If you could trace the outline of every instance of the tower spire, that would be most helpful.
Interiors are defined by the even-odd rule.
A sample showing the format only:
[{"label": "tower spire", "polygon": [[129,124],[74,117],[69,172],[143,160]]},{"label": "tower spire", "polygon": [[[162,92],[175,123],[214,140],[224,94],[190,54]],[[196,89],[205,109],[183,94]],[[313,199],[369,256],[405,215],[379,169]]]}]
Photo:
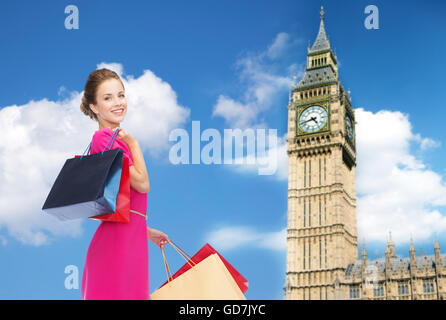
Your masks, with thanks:
[{"label": "tower spire", "polygon": [[309,42],[307,50],[307,62],[306,71],[303,78],[295,88],[296,89],[300,89],[317,86],[322,84],[326,85],[338,82],[338,74],[337,59],[333,52],[326,32],[324,23],[325,17],[325,12],[323,6],[321,6],[320,17],[320,24],[318,33],[313,43]]},{"label": "tower spire", "polygon": [[438,240],[437,235],[435,235],[435,240],[434,249],[438,249],[439,251],[440,247]]},{"label": "tower spire", "polygon": [[415,253],[415,249],[413,241],[413,238],[411,234],[410,241],[410,246],[409,250],[411,254],[412,252]]},{"label": "tower spire", "polygon": [[328,38],[326,34],[324,22],[324,15],[325,13],[322,6],[321,5],[320,18],[320,25],[318,34],[316,39],[313,45],[310,50],[310,52],[314,52],[323,50],[330,49],[330,44]]},{"label": "tower spire", "polygon": [[393,241],[392,240],[391,231],[389,231],[389,237],[388,239],[386,251],[387,253],[390,258],[396,258],[395,246]]}]

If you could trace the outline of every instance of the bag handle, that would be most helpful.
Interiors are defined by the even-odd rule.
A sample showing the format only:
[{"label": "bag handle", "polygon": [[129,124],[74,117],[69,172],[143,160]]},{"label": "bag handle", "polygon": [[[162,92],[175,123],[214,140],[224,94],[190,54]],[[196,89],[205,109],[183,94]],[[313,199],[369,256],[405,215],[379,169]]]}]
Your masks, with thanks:
[{"label": "bag handle", "polygon": [[[117,135],[119,130],[121,129],[119,128],[117,128],[107,144],[102,152],[102,155],[107,148],[110,143],[110,146],[109,150],[111,150],[111,148],[113,145],[115,139]],[[110,142],[110,140],[111,141],[111,145]]]},{"label": "bag handle", "polygon": [[[104,148],[102,152],[102,155],[106,149],[109,145],[110,144],[110,146],[109,150],[111,150],[111,148],[113,145],[115,139],[120,128],[117,128],[108,142]],[[86,152],[87,152],[87,156],[89,154],[92,142],[90,142],[90,143],[83,153],[79,160],[81,160]],[[111,145],[110,143],[111,142]]]},{"label": "bag handle", "polygon": [[170,282],[172,277],[169,267],[167,263],[167,261],[164,254],[163,248],[161,248],[161,250],[163,257],[164,262],[166,270],[167,278],[168,278],[168,282]]},{"label": "bag handle", "polygon": [[[169,241],[169,242],[182,257],[184,258],[191,268],[193,268],[196,264],[183,250],[178,247],[170,240]],[[173,277],[171,273],[166,259],[164,253],[163,248],[161,248],[161,250],[163,257],[164,262],[166,270],[166,273],[168,278],[168,282],[172,281],[173,279]]]},{"label": "bag handle", "polygon": [[88,150],[87,154],[87,156],[90,150],[91,144],[91,141],[87,148],[83,153],[80,158],[81,161],[86,151]]},{"label": "bag handle", "polygon": [[170,239],[169,242],[186,260],[189,260],[193,262],[191,257],[180,248],[172,241]]}]

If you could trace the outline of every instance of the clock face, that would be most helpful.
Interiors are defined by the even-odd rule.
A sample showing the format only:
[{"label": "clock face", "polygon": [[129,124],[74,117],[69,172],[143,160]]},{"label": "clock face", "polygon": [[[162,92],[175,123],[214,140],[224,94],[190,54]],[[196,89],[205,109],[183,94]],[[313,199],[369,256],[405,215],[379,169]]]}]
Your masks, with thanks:
[{"label": "clock face", "polygon": [[352,122],[348,114],[346,114],[345,120],[345,124],[347,136],[350,141],[353,142],[353,127]]},{"label": "clock face", "polygon": [[315,105],[307,108],[301,114],[299,118],[299,126],[304,132],[311,133],[316,132],[322,129],[326,125],[328,118],[327,111],[323,107]]}]

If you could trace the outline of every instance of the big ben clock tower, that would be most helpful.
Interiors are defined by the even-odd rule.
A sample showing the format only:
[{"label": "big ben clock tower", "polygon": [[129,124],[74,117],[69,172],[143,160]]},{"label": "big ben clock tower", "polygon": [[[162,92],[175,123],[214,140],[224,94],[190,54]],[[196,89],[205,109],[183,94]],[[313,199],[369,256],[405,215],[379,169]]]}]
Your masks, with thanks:
[{"label": "big ben clock tower", "polygon": [[313,45],[308,49],[306,70],[302,80],[292,88],[292,98],[288,106],[288,123],[287,150],[289,158],[287,250],[285,299],[341,299],[337,284],[343,280],[347,264],[357,262],[357,235],[355,178],[356,156],[355,131],[355,116],[349,96],[345,91],[338,77],[337,59],[331,48],[324,26],[324,12],[322,7],[319,32]]}]

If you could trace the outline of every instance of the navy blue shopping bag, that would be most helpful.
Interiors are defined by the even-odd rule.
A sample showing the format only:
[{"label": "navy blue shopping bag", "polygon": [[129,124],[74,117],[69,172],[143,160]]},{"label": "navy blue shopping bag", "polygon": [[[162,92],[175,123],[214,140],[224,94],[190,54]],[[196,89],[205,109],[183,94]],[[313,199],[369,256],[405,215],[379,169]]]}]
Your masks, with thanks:
[{"label": "navy blue shopping bag", "polygon": [[[123,152],[120,148],[111,150],[114,140],[119,130],[116,130],[102,152],[94,154],[84,156],[86,149],[82,155],[67,160],[56,179],[42,208],[43,211],[56,217],[61,220],[68,220],[91,217],[115,212],[121,177],[121,173],[123,164]],[[87,148],[90,151],[91,142]],[[110,144],[109,150],[106,150]]]}]

